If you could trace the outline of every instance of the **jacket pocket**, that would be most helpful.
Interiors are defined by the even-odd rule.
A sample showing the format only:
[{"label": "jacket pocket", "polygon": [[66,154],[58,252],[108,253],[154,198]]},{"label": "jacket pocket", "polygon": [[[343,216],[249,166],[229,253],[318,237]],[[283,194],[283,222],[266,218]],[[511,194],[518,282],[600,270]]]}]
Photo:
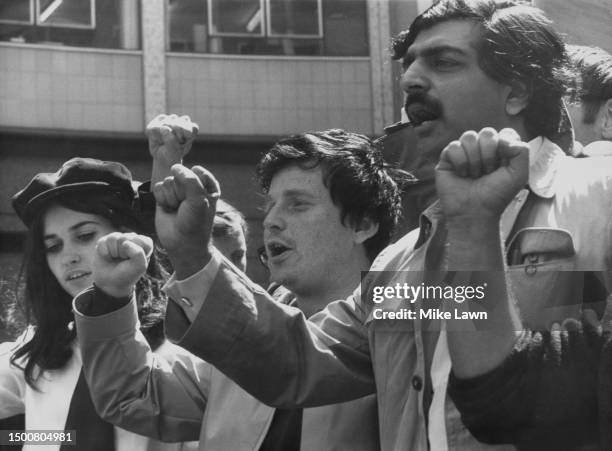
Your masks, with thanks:
[{"label": "jacket pocket", "polygon": [[574,257],[576,253],[572,237],[569,231],[561,229],[532,227],[522,229],[517,232],[508,243],[507,248],[508,263],[510,266],[521,265],[530,266],[543,264],[547,262],[551,262],[553,267],[557,265],[563,270],[570,270],[574,267],[567,267],[567,259]]},{"label": "jacket pocket", "polygon": [[583,272],[575,271],[576,259],[576,252],[571,234],[563,229],[533,227],[519,230],[507,245],[507,253],[511,290],[518,304],[523,324],[532,329],[548,329],[553,322],[559,322],[568,317],[577,318],[580,313],[584,280]]}]

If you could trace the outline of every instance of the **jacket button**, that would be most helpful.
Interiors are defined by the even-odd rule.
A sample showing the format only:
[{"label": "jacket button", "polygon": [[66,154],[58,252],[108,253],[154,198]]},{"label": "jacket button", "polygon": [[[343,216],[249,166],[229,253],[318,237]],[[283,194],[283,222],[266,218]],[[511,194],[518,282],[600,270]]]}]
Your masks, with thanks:
[{"label": "jacket button", "polygon": [[422,379],[418,376],[413,376],[412,379],[412,385],[415,390],[419,391],[422,389],[423,385]]},{"label": "jacket button", "polygon": [[525,271],[527,275],[533,276],[537,271],[537,267],[533,265],[529,265],[525,267]]}]

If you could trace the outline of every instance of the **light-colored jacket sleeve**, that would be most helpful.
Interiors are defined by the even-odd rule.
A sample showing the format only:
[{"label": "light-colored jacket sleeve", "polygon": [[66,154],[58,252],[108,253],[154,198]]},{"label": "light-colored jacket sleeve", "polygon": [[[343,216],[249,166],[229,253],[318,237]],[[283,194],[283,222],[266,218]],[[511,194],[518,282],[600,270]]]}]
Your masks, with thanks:
[{"label": "light-colored jacket sleeve", "polygon": [[26,385],[23,371],[10,363],[10,358],[17,348],[23,344],[22,338],[15,342],[7,342],[0,344],[0,419],[6,418],[15,415],[25,413],[24,397],[25,398]]},{"label": "light-colored jacket sleeve", "polygon": [[164,358],[152,352],[139,328],[134,300],[122,308],[105,315],[92,317],[81,315],[78,304],[89,301],[86,297],[92,295],[92,291],[85,291],[75,298],[74,305],[77,334],[82,355],[84,371],[96,409],[102,418],[124,429],[162,441],[170,442],[198,440],[210,386],[211,366],[188,352],[173,345],[173,353],[165,349]]},{"label": "light-colored jacket sleeve", "polygon": [[211,363],[255,397],[269,405],[287,408],[300,406],[308,407],[348,401],[373,393],[375,389],[370,357],[367,329],[364,325],[365,312],[354,298],[359,296],[359,289],[349,299],[332,303],[323,311],[307,320],[301,311],[275,302],[268,293],[226,262],[222,262],[212,285],[207,288],[207,296],[194,322],[185,322],[181,309],[175,302],[169,302],[166,323],[167,335],[182,347]]}]

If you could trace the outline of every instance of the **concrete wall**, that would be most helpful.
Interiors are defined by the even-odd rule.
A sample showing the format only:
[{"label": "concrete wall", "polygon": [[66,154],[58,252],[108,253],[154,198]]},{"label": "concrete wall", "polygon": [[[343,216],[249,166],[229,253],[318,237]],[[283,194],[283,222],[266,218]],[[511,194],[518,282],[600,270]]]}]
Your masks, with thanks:
[{"label": "concrete wall", "polygon": [[368,58],[281,58],[171,54],[167,58],[168,110],[189,114],[200,124],[200,134],[255,135],[282,135],[300,131],[338,127],[369,134],[373,132],[370,70]]},{"label": "concrete wall", "polygon": [[29,127],[39,129],[52,129],[127,132],[138,132],[143,130],[143,98],[141,57],[138,52],[120,53],[88,49],[39,47],[26,45],[0,44],[0,127]]}]

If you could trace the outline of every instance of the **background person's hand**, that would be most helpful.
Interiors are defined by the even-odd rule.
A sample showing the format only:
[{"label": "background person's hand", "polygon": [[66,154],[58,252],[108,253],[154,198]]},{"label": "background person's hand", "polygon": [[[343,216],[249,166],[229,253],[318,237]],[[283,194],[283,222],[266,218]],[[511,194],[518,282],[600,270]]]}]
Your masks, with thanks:
[{"label": "background person's hand", "polygon": [[148,260],[153,250],[153,242],[151,238],[134,233],[113,232],[100,238],[97,243],[93,266],[93,276],[94,284],[100,289],[111,296],[118,297],[130,296],[134,290],[137,282],[145,273],[148,265]]},{"label": "background person's hand", "polygon": [[199,129],[198,125],[187,115],[179,116],[175,114],[168,115],[162,114],[150,121],[146,128],[145,134],[148,138],[149,150],[150,154],[154,160],[164,165],[171,166],[172,164],[181,163],[184,156],[188,154]]}]

